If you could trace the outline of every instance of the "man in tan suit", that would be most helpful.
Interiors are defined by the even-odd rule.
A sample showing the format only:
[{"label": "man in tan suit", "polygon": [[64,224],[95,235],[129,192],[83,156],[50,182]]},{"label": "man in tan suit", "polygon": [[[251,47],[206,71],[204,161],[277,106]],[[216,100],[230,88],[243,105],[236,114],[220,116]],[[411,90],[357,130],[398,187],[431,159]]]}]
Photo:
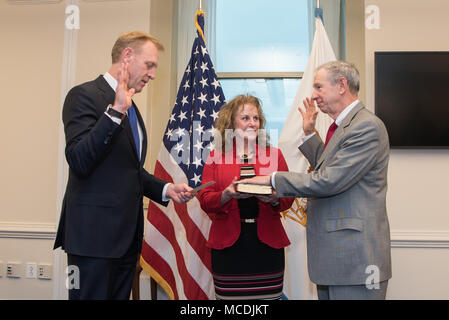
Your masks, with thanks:
[{"label": "man in tan suit", "polygon": [[[391,256],[389,224],[386,209],[387,175],[389,156],[389,143],[387,131],[381,120],[365,108],[357,97],[360,83],[358,70],[352,64],[341,61],[334,61],[321,66],[316,70],[313,96],[304,100],[305,111],[298,107],[303,119],[304,142],[299,148],[314,169],[310,174],[286,172],[277,172],[269,176],[260,176],[244,181],[258,184],[273,185],[279,197],[309,197],[307,229],[308,265],[310,278],[317,286],[319,299],[385,299],[388,281],[391,276]],[[315,132],[315,125],[318,112],[315,103],[321,111],[327,114],[336,121],[331,125],[325,144]]]}]

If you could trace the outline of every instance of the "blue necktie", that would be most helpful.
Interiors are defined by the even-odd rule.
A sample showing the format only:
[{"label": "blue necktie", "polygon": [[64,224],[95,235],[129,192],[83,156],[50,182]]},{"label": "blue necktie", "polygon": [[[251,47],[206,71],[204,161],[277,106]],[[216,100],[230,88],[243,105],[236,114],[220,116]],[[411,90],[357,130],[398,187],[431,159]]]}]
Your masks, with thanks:
[{"label": "blue necktie", "polygon": [[137,120],[136,112],[134,106],[134,104],[132,104],[132,105],[128,110],[128,116],[130,124],[136,146],[137,154],[140,161],[140,140],[138,131]]}]

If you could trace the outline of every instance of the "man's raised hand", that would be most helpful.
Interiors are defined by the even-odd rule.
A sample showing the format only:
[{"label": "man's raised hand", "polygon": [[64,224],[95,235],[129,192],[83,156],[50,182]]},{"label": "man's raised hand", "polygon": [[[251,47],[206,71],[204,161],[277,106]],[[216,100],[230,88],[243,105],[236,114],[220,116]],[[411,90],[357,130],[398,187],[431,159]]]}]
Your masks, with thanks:
[{"label": "man's raised hand", "polygon": [[135,93],[135,88],[128,89],[129,75],[129,63],[122,60],[118,74],[116,93],[115,100],[113,108],[118,111],[124,114],[130,107],[132,103],[132,98]]},{"label": "man's raised hand", "polygon": [[303,119],[303,130],[305,134],[305,135],[309,135],[313,133],[315,130],[316,121],[318,114],[318,110],[313,99],[309,98],[307,98],[303,100],[303,105],[304,103],[305,110],[303,110],[299,105],[298,110],[301,114]]}]

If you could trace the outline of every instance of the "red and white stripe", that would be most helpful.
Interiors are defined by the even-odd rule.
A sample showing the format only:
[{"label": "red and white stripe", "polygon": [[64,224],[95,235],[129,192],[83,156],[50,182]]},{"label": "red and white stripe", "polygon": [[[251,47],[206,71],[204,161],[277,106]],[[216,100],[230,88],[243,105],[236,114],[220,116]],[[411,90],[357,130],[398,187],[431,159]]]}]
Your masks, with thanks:
[{"label": "red and white stripe", "polygon": [[[206,243],[211,223],[210,219],[201,208],[198,199],[194,198],[186,204],[181,205],[170,201],[168,206],[164,207],[151,201],[149,207],[148,214],[145,224],[145,233],[141,259],[143,268],[156,280],[172,299],[214,299],[214,289],[210,263],[210,249],[206,247]],[[179,183],[188,183],[186,176],[163,145],[162,146],[156,163],[155,176],[168,182]]]}]

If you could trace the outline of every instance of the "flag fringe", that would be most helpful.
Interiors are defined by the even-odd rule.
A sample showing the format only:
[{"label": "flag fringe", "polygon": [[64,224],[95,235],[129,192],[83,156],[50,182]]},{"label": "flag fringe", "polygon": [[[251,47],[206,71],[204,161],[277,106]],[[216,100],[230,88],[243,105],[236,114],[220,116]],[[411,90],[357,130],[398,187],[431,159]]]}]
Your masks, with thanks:
[{"label": "flag fringe", "polygon": [[140,264],[142,268],[149,276],[155,280],[158,284],[166,293],[170,298],[172,300],[174,300],[174,294],[172,289],[168,283],[168,282],[163,279],[161,275],[146,262],[142,256],[140,258]]}]

